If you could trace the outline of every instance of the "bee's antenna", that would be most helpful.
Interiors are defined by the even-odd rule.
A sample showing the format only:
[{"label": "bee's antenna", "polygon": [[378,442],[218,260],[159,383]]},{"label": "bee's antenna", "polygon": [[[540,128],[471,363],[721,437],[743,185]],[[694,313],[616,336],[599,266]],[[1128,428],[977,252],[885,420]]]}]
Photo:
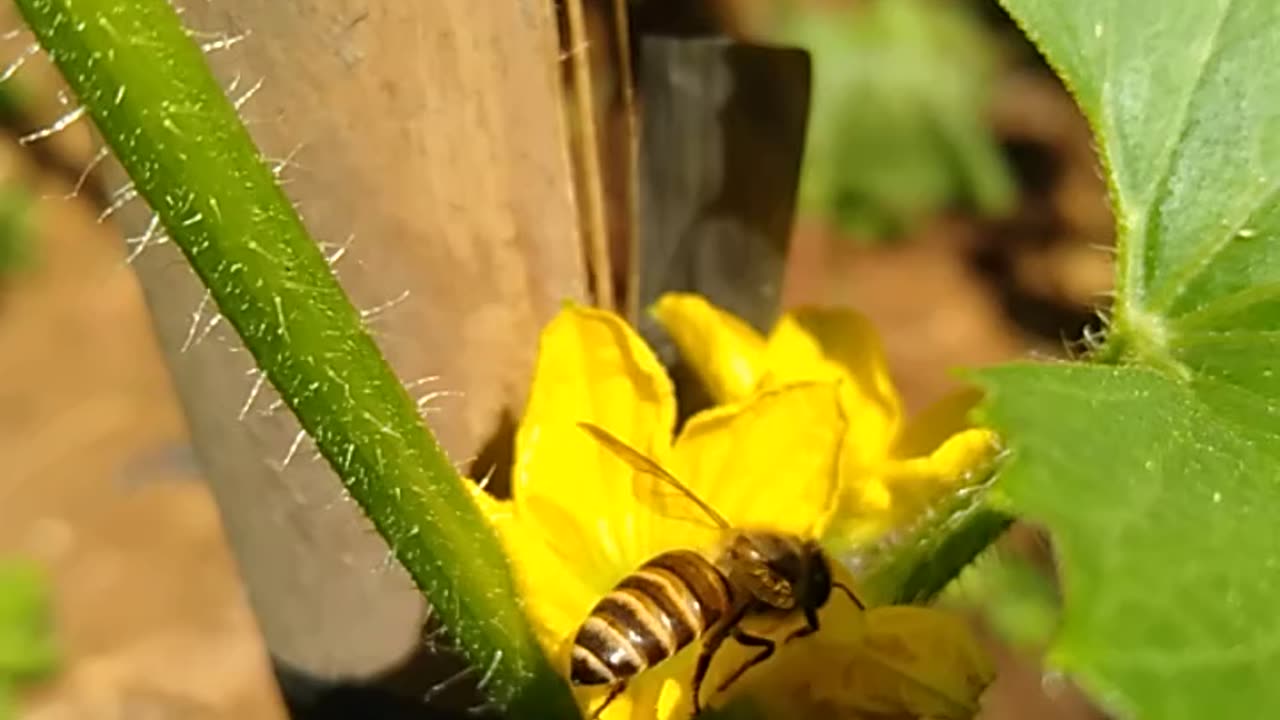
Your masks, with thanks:
[{"label": "bee's antenna", "polygon": [[833,582],[833,587],[837,588],[843,591],[856,606],[861,610],[866,610],[866,606],[864,604],[857,596],[852,589],[840,582]]}]

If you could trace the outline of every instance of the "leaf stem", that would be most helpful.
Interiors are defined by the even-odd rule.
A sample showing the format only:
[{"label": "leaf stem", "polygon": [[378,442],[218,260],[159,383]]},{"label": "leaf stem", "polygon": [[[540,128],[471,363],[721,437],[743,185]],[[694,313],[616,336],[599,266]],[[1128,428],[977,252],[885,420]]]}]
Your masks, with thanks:
[{"label": "leaf stem", "polygon": [[519,717],[574,717],[578,714],[566,687],[549,667],[518,605],[506,557],[441,447],[424,426],[412,400],[379,351],[213,76],[167,0],[17,0],[17,5],[136,185],[264,372],[448,626],[472,665],[489,669],[485,691]]},{"label": "leaf stem", "polygon": [[988,499],[989,488],[994,481],[993,467],[983,469],[989,478],[986,482],[963,490],[927,512],[911,525],[896,532],[878,544],[860,550],[850,566],[857,568],[861,591],[872,604],[922,604],[932,600],[1008,528],[1014,518],[990,506]]}]

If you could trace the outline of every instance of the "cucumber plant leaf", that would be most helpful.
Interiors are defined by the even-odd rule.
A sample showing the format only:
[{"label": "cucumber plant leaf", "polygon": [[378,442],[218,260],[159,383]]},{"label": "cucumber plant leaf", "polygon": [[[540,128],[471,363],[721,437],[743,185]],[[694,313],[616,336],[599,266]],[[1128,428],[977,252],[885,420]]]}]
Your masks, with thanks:
[{"label": "cucumber plant leaf", "polygon": [[1280,5],[1272,0],[1207,0],[1177,4],[1154,0],[1002,0],[1071,89],[1094,129],[1118,223],[1117,290],[1108,336],[1090,364],[1018,365],[978,373],[989,394],[984,419],[1002,432],[1012,452],[998,490],[1014,511],[1048,526],[1059,555],[1066,605],[1050,659],[1122,717],[1173,719],[1270,716],[1280,707],[1280,615],[1273,610],[1280,584],[1280,432],[1280,347],[1280,64]]}]

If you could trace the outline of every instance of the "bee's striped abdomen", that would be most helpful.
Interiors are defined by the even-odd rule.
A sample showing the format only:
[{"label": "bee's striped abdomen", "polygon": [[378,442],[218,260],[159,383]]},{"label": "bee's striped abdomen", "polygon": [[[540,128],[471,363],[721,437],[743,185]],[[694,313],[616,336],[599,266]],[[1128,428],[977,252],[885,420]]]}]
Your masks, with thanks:
[{"label": "bee's striped abdomen", "polygon": [[730,588],[720,571],[698,553],[684,550],[674,550],[657,556],[626,578],[597,604],[575,638],[572,654],[571,681],[579,685],[610,684],[628,678],[673,655],[696,638],[728,612],[732,600]]}]

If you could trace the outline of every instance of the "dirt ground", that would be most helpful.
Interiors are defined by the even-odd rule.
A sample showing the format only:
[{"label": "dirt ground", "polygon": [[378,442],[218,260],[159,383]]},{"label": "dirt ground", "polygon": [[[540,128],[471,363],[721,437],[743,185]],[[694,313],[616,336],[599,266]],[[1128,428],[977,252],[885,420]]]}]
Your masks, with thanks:
[{"label": "dirt ground", "polygon": [[[87,133],[69,132],[57,137],[56,164],[42,163],[8,136],[0,140],[0,179],[18,178],[38,193],[36,265],[0,283],[0,453],[7,469],[0,477],[0,554],[33,557],[48,569],[54,586],[58,642],[64,657],[61,672],[24,695],[22,720],[278,719],[285,717],[263,648],[226,547],[216,511],[191,458],[180,411],[154,340],[140,293],[113,227],[95,222],[96,211],[88,200],[62,198],[92,153]],[[910,407],[919,408],[954,384],[949,368],[983,365],[1029,355],[1059,355],[1089,314],[1081,309],[1107,286],[1108,260],[1090,247],[1100,223],[1109,223],[1090,159],[1075,158],[1026,205],[1037,219],[1050,207],[1059,225],[1035,232],[1036,242],[1000,244],[1003,238],[1028,236],[1026,217],[988,226],[942,219],[912,240],[872,250],[829,235],[816,222],[801,223],[788,276],[787,302],[847,303],[868,313],[883,332],[889,359]],[[1089,152],[1087,131],[1077,120],[1041,122],[1063,116],[1064,98],[1034,83],[1010,88],[998,120],[1012,138],[1032,127],[1044,145]],[[1050,704],[1039,672],[1022,660],[1002,653],[1003,679],[987,700],[986,718],[1085,718],[1093,715],[1071,692]]]},{"label": "dirt ground", "polygon": [[[113,227],[95,222],[97,212],[86,199],[62,199],[71,186],[57,168],[37,167],[9,136],[0,143],[0,178],[21,180],[37,197],[34,267],[6,278],[0,288],[0,453],[6,468],[0,476],[0,555],[32,557],[47,569],[54,588],[57,641],[63,657],[62,671],[23,698],[23,720],[140,720],[284,717],[263,649],[226,548],[216,511],[191,459],[182,420],[133,275],[123,260],[123,244]],[[87,163],[88,136],[71,133],[61,138],[55,154]]]}]

